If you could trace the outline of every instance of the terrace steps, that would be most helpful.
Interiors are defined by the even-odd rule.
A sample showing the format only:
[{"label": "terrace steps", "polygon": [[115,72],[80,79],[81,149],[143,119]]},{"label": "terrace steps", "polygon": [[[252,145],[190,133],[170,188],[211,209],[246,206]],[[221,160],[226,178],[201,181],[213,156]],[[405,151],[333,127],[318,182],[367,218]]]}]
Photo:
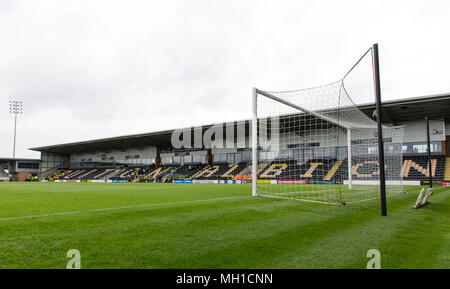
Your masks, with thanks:
[{"label": "terrace steps", "polygon": [[327,181],[331,180],[334,175],[341,165],[343,161],[341,160],[337,160],[339,161],[336,161],[330,170],[324,178],[324,179],[322,180]]},{"label": "terrace steps", "polygon": [[444,180],[446,181],[450,181],[450,157],[446,157],[445,169]]}]

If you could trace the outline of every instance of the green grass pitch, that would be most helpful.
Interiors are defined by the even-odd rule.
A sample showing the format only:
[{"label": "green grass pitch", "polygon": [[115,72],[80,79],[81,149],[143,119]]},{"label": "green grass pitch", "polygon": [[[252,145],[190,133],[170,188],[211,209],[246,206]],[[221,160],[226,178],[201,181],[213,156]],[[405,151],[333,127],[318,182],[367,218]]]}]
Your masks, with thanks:
[{"label": "green grass pitch", "polygon": [[450,268],[450,188],[437,187],[429,205],[417,210],[411,210],[420,187],[405,187],[409,193],[388,197],[388,217],[380,217],[379,200],[375,200],[343,206],[336,206],[273,198],[251,198],[251,185],[185,184],[34,183],[0,183],[0,268],[65,268],[68,261],[66,254],[69,249],[76,249],[81,252],[81,268],[365,268],[369,259],[365,255],[370,248],[381,251],[381,268]]}]

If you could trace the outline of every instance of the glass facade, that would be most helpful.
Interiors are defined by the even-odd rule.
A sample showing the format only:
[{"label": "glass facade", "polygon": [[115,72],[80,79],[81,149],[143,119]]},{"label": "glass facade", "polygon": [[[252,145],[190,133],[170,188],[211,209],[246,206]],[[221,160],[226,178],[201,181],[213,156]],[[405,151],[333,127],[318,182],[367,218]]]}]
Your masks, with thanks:
[{"label": "glass facade", "polygon": [[88,159],[87,160],[83,160],[80,162],[71,162],[71,167],[75,169],[78,168],[85,168],[110,167],[126,165],[137,166],[149,166],[155,164],[155,158],[132,158],[134,159],[130,159],[116,160],[115,159],[102,161],[95,161],[95,162]]},{"label": "glass facade", "polygon": [[[427,143],[425,142],[416,142],[412,143],[407,143],[403,144],[402,149],[403,153],[406,154],[423,154],[427,153]],[[442,142],[440,141],[432,141],[431,144],[430,149],[431,147],[431,153],[438,154],[442,154],[443,150],[442,149]]]},{"label": "glass facade", "polygon": [[163,165],[177,165],[192,164],[196,164],[200,163],[205,164],[207,163],[205,155],[187,155],[185,156],[169,156],[163,157],[162,156],[161,161]]},{"label": "glass facade", "polygon": [[[292,148],[276,152],[272,151],[258,151],[258,160],[268,162],[286,159],[291,159],[305,162],[316,159],[328,157],[343,160],[347,158],[347,147],[315,147],[302,149],[296,148]],[[155,158],[130,158],[121,160],[107,160],[99,162],[93,162],[88,159],[78,163],[72,163],[72,168],[87,168],[112,166],[121,165],[127,165],[142,166],[155,164]],[[214,163],[225,163],[236,164],[242,162],[251,162],[252,151],[249,149],[232,153],[218,153],[214,154]],[[162,165],[177,165],[207,163],[206,155],[186,155],[182,156],[161,157]],[[378,155],[378,146],[375,144],[353,144],[352,153],[353,157],[372,155]],[[403,154],[425,154],[427,150],[426,142],[418,143],[406,143],[401,146]],[[442,154],[442,142],[436,141],[431,143],[431,152],[434,154]],[[385,153],[390,154],[396,151],[392,144],[385,144]],[[52,156],[43,159],[48,161],[56,158]],[[58,164],[62,161],[58,159]]]}]

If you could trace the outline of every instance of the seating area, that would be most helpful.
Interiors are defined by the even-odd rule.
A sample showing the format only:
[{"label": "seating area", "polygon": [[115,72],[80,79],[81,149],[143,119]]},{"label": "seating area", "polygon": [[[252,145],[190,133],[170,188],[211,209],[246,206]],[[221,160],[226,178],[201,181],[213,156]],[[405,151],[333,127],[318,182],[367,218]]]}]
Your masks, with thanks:
[{"label": "seating area", "polygon": [[57,180],[74,180],[81,179],[78,177],[85,173],[85,170],[83,169],[71,169],[63,170],[65,169],[57,171],[52,177],[48,178],[50,179]]},{"label": "seating area", "polygon": [[450,181],[450,157],[446,157],[445,166],[444,181]]},{"label": "seating area", "polygon": [[249,174],[249,164],[246,162],[242,162],[238,164],[227,164],[223,172],[224,173],[220,172],[220,178],[223,179],[231,179],[235,178],[238,174],[242,175]]},{"label": "seating area", "polygon": [[[275,161],[271,163],[260,163],[258,169],[258,178],[260,179],[303,180],[316,180],[341,182],[347,179],[348,173],[348,164],[347,160],[328,159],[328,160],[321,159],[319,160],[310,160],[306,162],[299,162],[291,160],[287,161]],[[401,170],[402,176],[404,180],[426,180],[428,177],[428,162],[426,156],[409,156],[404,158]],[[352,164],[352,177],[356,180],[370,180],[379,178],[378,160],[374,159],[360,158],[354,158]],[[445,156],[432,156],[432,164],[433,178],[437,181],[443,181],[446,171],[446,160]],[[388,180],[398,174],[399,167],[396,168],[386,165],[386,179]],[[450,166],[447,164],[447,170],[450,170]]]},{"label": "seating area", "polygon": [[[374,159],[362,158],[356,158],[352,160],[352,178],[355,180],[368,180],[379,179],[379,165],[378,160]],[[335,181],[340,182],[347,179],[348,173],[348,164],[347,159],[341,161],[342,162],[331,179]],[[385,165],[386,179],[390,179],[389,175],[390,176],[396,175],[391,166]]]},{"label": "seating area", "polygon": [[177,167],[176,174],[178,175],[182,175],[186,178],[188,178],[192,176],[204,168],[204,165],[202,164],[188,164],[186,165]]},{"label": "seating area", "polygon": [[139,174],[140,174],[143,169],[144,168],[136,167],[132,167],[121,171],[118,175],[111,179],[126,179],[124,180],[134,179],[135,176]]},{"label": "seating area", "polygon": [[101,180],[106,178],[107,180],[107,177],[111,174],[117,170],[110,168],[108,169],[104,169],[103,171],[99,172],[94,176],[93,175],[93,179],[97,180]]},{"label": "seating area", "polygon": [[[402,170],[402,175],[405,180],[425,180],[429,178],[429,167],[428,160],[426,156],[410,156],[412,157],[405,158],[403,163]],[[444,179],[446,167],[446,160],[445,156],[432,156],[431,160],[432,168],[432,177],[436,180],[442,181]]]},{"label": "seating area", "polygon": [[208,180],[229,179],[234,179],[236,175],[240,173],[244,169],[248,166],[248,163],[231,164],[225,163],[218,164],[210,165],[205,166],[195,174],[190,177],[190,179]]},{"label": "seating area", "polygon": [[[322,160],[312,160],[305,162],[301,162],[293,160],[285,161],[286,162],[278,161],[273,162],[270,164],[260,164],[258,175],[259,179],[284,179],[288,180],[311,179],[319,179],[323,180],[327,175],[337,161],[336,159],[330,159],[326,160],[320,159]],[[332,177],[336,178],[334,173],[330,180]]]},{"label": "seating area", "polygon": [[[61,169],[48,179],[52,180],[118,180],[135,181],[140,178],[149,181],[159,181],[168,175],[177,176],[189,180],[224,180],[235,179],[237,175],[251,177],[251,166],[247,161],[236,164],[220,163],[211,165],[199,164],[188,164],[180,166],[163,165],[156,169],[155,165],[143,167],[103,168],[83,169]],[[304,162],[289,160],[283,161],[263,162],[258,165],[258,178],[264,180],[313,180],[342,182],[348,175],[347,160],[328,159],[315,159]],[[404,157],[401,169],[403,180],[426,180],[428,176],[428,166],[427,157],[423,155]],[[365,180],[378,179],[378,161],[374,159],[361,159],[355,158],[352,163],[352,175],[355,180]],[[438,181],[443,181],[450,173],[446,171],[446,163],[450,163],[443,155],[432,157],[433,178]],[[399,172],[393,172],[388,164],[386,170],[387,179]]]},{"label": "seating area", "polygon": [[104,169],[93,169],[89,170],[86,170],[88,171],[79,176],[79,179],[85,180],[92,179],[96,179],[96,176],[104,172],[106,170]]},{"label": "seating area", "polygon": [[162,179],[165,175],[178,173],[177,171],[179,167],[175,166],[161,166],[158,168],[154,167],[154,168],[148,171],[143,177],[148,180],[152,180],[157,181]]},{"label": "seating area", "polygon": [[0,168],[0,177],[6,177],[4,178],[8,177],[8,176],[4,170]]}]

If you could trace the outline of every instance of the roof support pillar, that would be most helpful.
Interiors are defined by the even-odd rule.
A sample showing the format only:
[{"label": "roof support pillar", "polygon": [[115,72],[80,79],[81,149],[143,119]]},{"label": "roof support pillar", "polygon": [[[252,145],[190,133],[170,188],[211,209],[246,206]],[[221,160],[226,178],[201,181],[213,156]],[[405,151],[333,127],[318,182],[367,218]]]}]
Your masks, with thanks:
[{"label": "roof support pillar", "polygon": [[212,153],[212,151],[213,150],[209,149],[207,151],[207,164],[209,165],[213,165],[214,161],[214,157]]},{"label": "roof support pillar", "polygon": [[159,168],[161,164],[160,149],[157,145],[156,150],[155,166],[157,168]]}]

